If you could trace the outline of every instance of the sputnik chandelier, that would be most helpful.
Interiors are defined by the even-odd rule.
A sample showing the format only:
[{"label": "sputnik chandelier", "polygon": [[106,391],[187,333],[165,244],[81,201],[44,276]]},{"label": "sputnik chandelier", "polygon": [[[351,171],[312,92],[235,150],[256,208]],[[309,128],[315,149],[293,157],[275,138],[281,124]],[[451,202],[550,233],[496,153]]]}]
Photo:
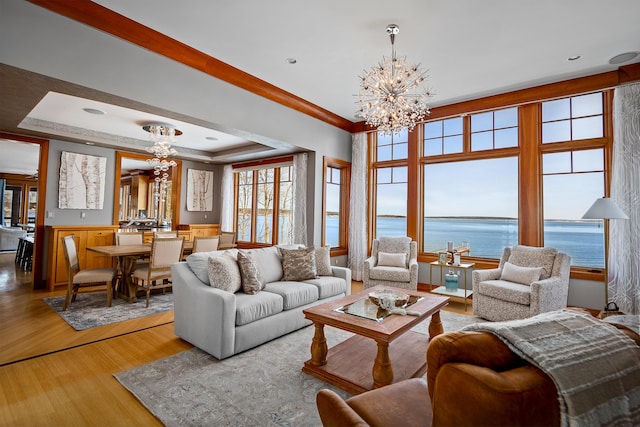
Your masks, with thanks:
[{"label": "sputnik chandelier", "polygon": [[171,146],[175,141],[175,137],[183,133],[170,124],[160,123],[150,123],[143,126],[144,130],[150,133],[153,145],[146,150],[154,155],[154,158],[147,160],[147,163],[153,166],[156,184],[154,190],[154,198],[155,202],[158,206],[158,219],[160,223],[161,210],[160,205],[166,201],[167,189],[167,184],[169,175],[168,170],[178,164],[173,160],[167,160],[168,157],[177,155],[177,151]]},{"label": "sputnik chandelier", "polygon": [[358,116],[364,118],[367,124],[386,134],[397,133],[406,128],[410,131],[429,113],[428,99],[433,95],[425,88],[421,88],[422,83],[426,80],[427,71],[419,69],[420,64],[408,64],[405,57],[397,58],[394,45],[395,37],[399,32],[399,26],[390,23],[385,29],[391,40],[392,52],[390,59],[386,57],[368,72],[361,77],[360,88],[357,103],[359,107]]}]

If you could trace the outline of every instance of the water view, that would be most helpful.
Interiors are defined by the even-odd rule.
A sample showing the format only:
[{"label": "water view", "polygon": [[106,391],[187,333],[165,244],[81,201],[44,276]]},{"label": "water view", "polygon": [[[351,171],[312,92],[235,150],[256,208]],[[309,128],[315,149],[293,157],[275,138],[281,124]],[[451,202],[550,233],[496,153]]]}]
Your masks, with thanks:
[{"label": "water view", "polygon": [[[518,224],[516,219],[488,218],[427,218],[424,223],[426,239],[423,251],[434,252],[445,249],[448,241],[453,241],[455,245],[460,245],[462,241],[469,242],[472,257],[501,258],[504,247],[517,245],[518,239]],[[545,222],[545,246],[553,247],[571,255],[571,265],[600,268],[604,267],[604,244],[602,223],[598,221],[573,221],[551,220]],[[406,236],[406,219],[402,217],[377,217],[378,236]],[[327,243],[336,244],[338,237],[338,217],[327,216]]]}]

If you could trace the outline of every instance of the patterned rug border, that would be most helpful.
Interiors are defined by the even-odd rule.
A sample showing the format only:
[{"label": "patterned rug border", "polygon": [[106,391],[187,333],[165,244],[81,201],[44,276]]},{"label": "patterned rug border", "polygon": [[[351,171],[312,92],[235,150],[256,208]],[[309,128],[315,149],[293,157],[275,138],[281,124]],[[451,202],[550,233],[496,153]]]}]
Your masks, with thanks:
[{"label": "patterned rug border", "polygon": [[[113,376],[156,417],[166,426],[201,426],[205,425],[228,426],[321,426],[315,404],[315,396],[320,389],[327,388],[334,390],[344,398],[351,397],[348,393],[301,372],[302,365],[309,357],[309,347],[313,333],[313,327],[309,326],[242,353],[220,361],[198,348],[193,348],[139,367],[118,373]],[[442,311],[441,317],[445,331],[452,331],[482,320],[474,317]],[[353,334],[333,328],[325,328],[325,334],[330,348]],[[428,334],[428,320],[413,328],[417,333]]]},{"label": "patterned rug border", "polygon": [[164,295],[160,294],[150,296],[149,308],[145,307],[146,303],[144,297],[138,299],[137,303],[129,303],[119,298],[114,298],[111,307],[106,307],[106,297],[104,293],[84,293],[78,294],[76,301],[71,303],[65,312],[61,311],[65,296],[43,298],[42,301],[50,307],[75,330],[80,331],[130,320],[173,310],[173,295],[169,292]]}]

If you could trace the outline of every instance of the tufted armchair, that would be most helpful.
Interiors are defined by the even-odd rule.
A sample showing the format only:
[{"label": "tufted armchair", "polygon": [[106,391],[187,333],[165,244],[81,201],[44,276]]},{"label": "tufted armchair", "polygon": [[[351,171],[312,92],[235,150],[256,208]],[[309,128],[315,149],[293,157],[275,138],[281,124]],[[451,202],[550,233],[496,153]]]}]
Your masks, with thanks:
[{"label": "tufted armchair", "polygon": [[364,288],[368,288],[379,285],[415,290],[417,289],[418,264],[417,259],[417,242],[413,241],[408,237],[382,237],[373,240],[371,256],[364,261],[364,272],[363,276]]},{"label": "tufted armchair", "polygon": [[530,317],[545,312],[562,309],[567,306],[570,266],[570,258],[567,254],[559,252],[553,248],[539,248],[518,245],[511,248],[505,248],[498,269],[474,270],[472,274],[473,298],[473,311],[475,315],[492,321],[503,321]]}]

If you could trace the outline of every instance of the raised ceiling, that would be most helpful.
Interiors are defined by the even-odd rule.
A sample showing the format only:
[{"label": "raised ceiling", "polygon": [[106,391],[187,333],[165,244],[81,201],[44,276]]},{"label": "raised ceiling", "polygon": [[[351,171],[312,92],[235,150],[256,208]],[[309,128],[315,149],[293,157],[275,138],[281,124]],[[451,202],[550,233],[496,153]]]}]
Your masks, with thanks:
[{"label": "raised ceiling", "polygon": [[[391,51],[384,29],[389,22],[401,26],[395,46],[399,54],[429,69],[429,85],[435,93],[431,105],[437,106],[542,84],[614,70],[619,66],[640,61],[638,57],[622,64],[610,64],[609,60],[620,53],[640,51],[640,2],[633,0],[606,2],[599,0],[545,0],[533,2],[459,0],[455,1],[415,0],[386,1],[368,0],[306,2],[297,0],[218,2],[207,0],[139,0],[132,2],[117,0],[86,2],[89,8],[104,7],[133,20],[351,122],[357,121],[354,96],[358,91],[358,77]],[[77,110],[79,98],[111,105],[122,114],[127,110],[137,111],[135,102],[126,103],[120,98],[97,97],[95,91],[71,91],[78,96],[47,111],[48,97],[59,98],[55,83],[46,92],[46,80],[36,95],[20,100],[10,96],[10,102],[22,102],[20,109],[5,105],[1,113],[11,115],[14,120],[2,120],[2,131],[54,136],[78,142],[88,140],[90,135],[109,146],[107,133],[115,136],[110,143],[135,140],[145,143],[139,128],[115,132],[118,123],[110,123],[107,131],[99,128],[97,117],[86,118]],[[236,128],[224,129],[225,124],[203,122],[177,111],[149,111],[145,108],[146,115],[200,127],[200,136],[214,134],[222,141],[224,133],[230,135],[229,146],[186,148],[184,152],[203,162],[206,158],[218,163],[258,158],[295,151],[295,146],[276,139],[261,139]],[[14,127],[18,113],[21,125]],[[295,58],[296,64],[289,64],[288,58]]]}]

